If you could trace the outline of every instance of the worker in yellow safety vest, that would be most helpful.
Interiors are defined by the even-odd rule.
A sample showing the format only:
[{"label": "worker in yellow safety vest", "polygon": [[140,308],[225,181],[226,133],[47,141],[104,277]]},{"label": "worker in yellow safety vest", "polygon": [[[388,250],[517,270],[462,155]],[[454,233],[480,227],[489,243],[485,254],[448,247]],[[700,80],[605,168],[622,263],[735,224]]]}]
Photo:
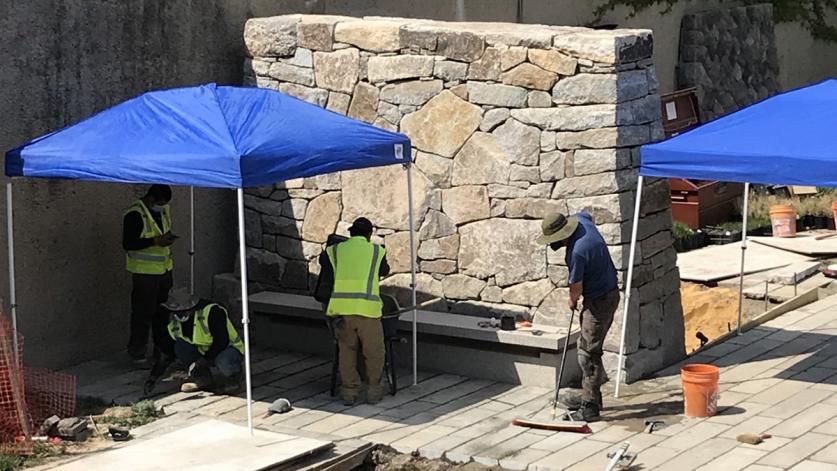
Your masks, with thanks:
[{"label": "worker in yellow safety vest", "polygon": [[385,248],[371,243],[373,225],[368,219],[362,217],[355,220],[349,230],[351,238],[326,248],[327,259],[321,270],[321,280],[333,281],[325,313],[331,318],[338,344],[341,385],[340,392],[344,404],[352,405],[359,401],[362,384],[357,368],[358,349],[363,354],[368,384],[366,390],[367,402],[374,404],[381,400],[383,393],[381,382],[385,358],[384,336],[381,322],[382,306],[378,280],[389,273]]},{"label": "worker in yellow safety vest", "polygon": [[213,389],[217,392],[234,393],[240,389],[243,377],[242,372],[244,345],[225,308],[219,304],[201,300],[184,288],[175,288],[163,306],[170,313],[168,327],[170,347],[164,348],[165,353],[172,354],[178,363],[188,367],[189,378],[181,385],[181,391],[188,392]]},{"label": "worker in yellow safety vest", "polygon": [[155,184],[150,187],[145,195],[126,210],[123,217],[123,248],[126,254],[126,268],[132,277],[130,336],[127,350],[132,360],[139,366],[148,365],[146,358],[149,329],[156,346],[165,335],[167,315],[160,305],[167,300],[172,284],[172,271],[173,265],[170,247],[176,238],[171,232],[170,201],[173,195],[169,186]]}]

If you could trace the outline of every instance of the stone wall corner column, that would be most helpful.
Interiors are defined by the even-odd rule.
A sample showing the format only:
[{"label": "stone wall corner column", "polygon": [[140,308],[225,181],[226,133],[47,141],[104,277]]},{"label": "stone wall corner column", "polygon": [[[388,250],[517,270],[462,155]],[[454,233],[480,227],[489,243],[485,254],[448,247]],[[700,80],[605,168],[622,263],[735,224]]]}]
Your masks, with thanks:
[{"label": "stone wall corner column", "polygon": [[630,304],[630,298],[632,283],[633,271],[637,240],[637,232],[640,215],[643,176],[640,174],[637,181],[637,191],[633,218],[627,278],[625,285],[625,294],[621,333],[620,340],[620,348],[617,369],[617,375],[615,389],[615,397],[618,398],[620,390],[624,365],[624,355],[628,312]]}]

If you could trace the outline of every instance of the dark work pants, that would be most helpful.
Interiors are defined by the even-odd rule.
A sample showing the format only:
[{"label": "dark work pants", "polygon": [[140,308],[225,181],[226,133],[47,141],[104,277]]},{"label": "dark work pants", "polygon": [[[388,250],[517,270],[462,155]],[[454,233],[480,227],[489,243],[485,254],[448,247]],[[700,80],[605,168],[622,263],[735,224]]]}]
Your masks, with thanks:
[{"label": "dark work pants", "polygon": [[172,273],[170,271],[162,275],[155,275],[133,274],[132,279],[131,308],[131,329],[128,346],[129,352],[146,352],[148,337],[150,331],[155,346],[163,345],[167,335],[168,313],[160,304],[167,300],[172,284]]},{"label": "dark work pants", "polygon": [[609,329],[613,321],[614,315],[621,297],[617,288],[602,296],[592,300],[584,300],[580,319],[581,331],[577,344],[578,350],[578,360],[582,373],[582,401],[602,405],[602,398],[600,386],[606,382],[607,378],[602,361],[603,345]]}]

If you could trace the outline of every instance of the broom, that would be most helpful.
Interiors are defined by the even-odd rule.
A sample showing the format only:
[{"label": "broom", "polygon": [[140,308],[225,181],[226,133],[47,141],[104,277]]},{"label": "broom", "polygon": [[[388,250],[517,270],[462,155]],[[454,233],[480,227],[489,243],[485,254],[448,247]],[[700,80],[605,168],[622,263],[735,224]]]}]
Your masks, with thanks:
[{"label": "broom", "polygon": [[564,411],[558,421],[556,419],[560,388],[568,350],[575,310],[574,308],[571,312],[568,329],[565,340],[555,391],[554,399],[551,405],[550,420],[536,420],[534,416],[540,411],[536,411],[528,416],[520,418],[513,418],[512,425],[545,430],[574,432],[579,433],[593,433],[586,421],[579,421],[573,420],[569,412]]}]

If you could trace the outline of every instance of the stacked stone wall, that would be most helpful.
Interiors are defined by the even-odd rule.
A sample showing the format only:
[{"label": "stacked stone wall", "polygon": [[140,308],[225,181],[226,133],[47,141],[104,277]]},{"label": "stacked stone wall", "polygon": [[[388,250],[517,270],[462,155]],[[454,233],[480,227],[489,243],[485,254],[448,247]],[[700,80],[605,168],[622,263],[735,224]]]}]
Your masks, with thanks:
[{"label": "stacked stone wall", "polygon": [[[295,15],[249,20],[244,37],[251,57],[245,64],[246,83],[276,90],[376,126],[407,134],[413,142],[413,179],[419,300],[442,297],[431,309],[480,316],[513,313],[545,324],[565,325],[568,273],[563,254],[535,243],[541,219],[548,211],[590,211],[605,239],[622,283],[628,264],[628,246],[637,180],[638,146],[662,136],[650,30],[596,31],[580,28],[490,23],[452,23],[418,20]],[[317,260],[329,233],[344,234],[353,218],[366,215],[376,226],[375,241],[385,244],[393,274],[381,283],[407,305],[410,279],[409,238],[407,221],[406,172],[399,165],[305,178],[246,191],[248,264],[253,281],[263,286],[294,292],[310,292],[319,271]],[[632,303],[628,320],[627,343],[629,381],[683,356],[683,326],[673,245],[668,181],[651,180],[644,190]],[[621,322],[617,319],[606,344],[609,367],[618,348]]]}]

